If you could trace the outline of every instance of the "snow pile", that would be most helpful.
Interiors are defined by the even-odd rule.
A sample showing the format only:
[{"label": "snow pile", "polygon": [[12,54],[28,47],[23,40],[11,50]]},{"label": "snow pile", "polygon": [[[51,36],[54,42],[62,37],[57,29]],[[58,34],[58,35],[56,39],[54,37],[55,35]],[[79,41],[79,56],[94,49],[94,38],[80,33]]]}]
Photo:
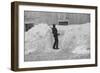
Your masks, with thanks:
[{"label": "snow pile", "polygon": [[25,32],[25,54],[26,54],[36,51],[36,50],[41,51],[46,51],[43,49],[47,48],[47,49],[51,48],[51,37],[52,39],[51,35],[52,37],[51,28],[46,24],[40,24],[36,25],[27,32]]},{"label": "snow pile", "polygon": [[88,46],[83,45],[81,46],[79,46],[75,48],[72,52],[72,53],[79,54],[84,54],[82,55],[86,54],[89,54],[90,52],[88,48],[86,47]]},{"label": "snow pile", "polygon": [[[60,33],[59,38],[59,49],[60,47],[59,51],[63,51],[61,50],[66,51],[64,50],[68,51],[64,53],[66,53],[69,52],[73,54],[89,54],[90,42],[90,24],[88,23],[84,24],[79,24],[81,25],[76,24],[65,26],[58,25],[56,26],[58,30],[59,35]],[[49,24],[40,24],[36,25],[33,27],[27,32],[25,32],[25,54],[27,54],[38,51],[41,53],[42,52],[56,52],[56,51],[52,49],[53,43],[54,42],[51,28],[49,28],[51,27],[47,25]]]},{"label": "snow pile", "polygon": [[25,38],[26,36],[25,41],[28,40],[32,40],[32,38],[35,39],[34,37],[36,37],[36,38],[40,36],[43,37],[44,37],[50,28],[47,24],[40,24],[36,25],[31,29],[27,32],[25,34]]},{"label": "snow pile", "polygon": [[88,23],[86,24],[85,24],[79,27],[74,33],[78,35],[76,35],[75,43],[75,47],[72,52],[73,53],[83,55],[90,54],[90,24]]},{"label": "snow pile", "polygon": [[[63,28],[62,26],[63,31],[65,31],[64,34],[60,39],[61,39],[61,43],[59,44],[61,44],[61,48],[64,49],[70,50],[72,53],[77,54],[89,54],[90,49],[89,51],[90,45],[90,24],[88,23],[84,24],[78,25],[70,25],[66,27]],[[59,27],[60,29],[62,28],[60,27]]]}]

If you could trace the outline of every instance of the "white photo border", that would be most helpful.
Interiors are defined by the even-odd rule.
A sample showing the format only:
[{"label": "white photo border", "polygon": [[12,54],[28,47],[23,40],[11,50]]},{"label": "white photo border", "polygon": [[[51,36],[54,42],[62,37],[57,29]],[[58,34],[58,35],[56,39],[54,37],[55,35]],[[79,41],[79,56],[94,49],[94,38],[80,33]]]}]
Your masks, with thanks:
[{"label": "white photo border", "polygon": [[[95,49],[95,45],[96,47],[95,42],[95,37],[96,39],[95,34],[95,17],[96,19],[95,14],[95,10],[93,9],[89,9],[77,8],[73,8],[65,7],[67,8],[59,7],[54,7],[38,6],[33,6],[23,5],[19,5],[19,13],[18,11],[19,17],[18,19],[19,23],[18,21],[19,27],[19,31],[18,29],[19,33],[19,39],[18,46],[19,44],[18,53],[19,51],[18,55],[19,59],[18,58],[19,68],[28,68],[43,67],[58,66],[62,66],[67,65],[65,66],[69,65],[67,66],[74,65],[78,65],[91,64],[95,64],[95,52],[96,54]],[[91,42],[90,47],[91,45],[91,51],[90,49],[91,53],[90,51],[91,58],[89,59],[73,60],[66,60],[50,61],[44,61],[36,62],[38,61],[28,62],[24,62],[24,12],[25,10],[32,11],[42,11],[57,12],[64,12],[79,13],[88,13],[92,16],[90,16],[90,22],[91,20],[90,25],[91,23],[90,28],[91,28],[90,31],[91,32],[93,33],[90,33],[91,39],[90,37]]]}]

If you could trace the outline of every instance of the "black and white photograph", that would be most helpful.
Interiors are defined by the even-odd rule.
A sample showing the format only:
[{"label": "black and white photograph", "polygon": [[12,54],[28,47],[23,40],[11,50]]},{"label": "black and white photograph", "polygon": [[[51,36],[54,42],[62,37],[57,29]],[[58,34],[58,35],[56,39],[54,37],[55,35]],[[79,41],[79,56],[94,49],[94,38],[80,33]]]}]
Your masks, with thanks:
[{"label": "black and white photograph", "polygon": [[24,19],[25,37],[25,45],[24,58],[25,56],[24,61],[43,61],[58,60],[62,60],[85,59],[89,59],[91,57],[90,54],[91,47],[90,46],[90,14],[84,13],[77,13],[53,12],[34,11],[24,11]]},{"label": "black and white photograph", "polygon": [[12,4],[12,25],[11,29],[12,36],[12,40],[11,59],[11,64],[12,70],[16,71],[35,70],[53,69],[66,68],[84,67],[88,67],[97,66],[97,7],[95,6],[87,6],[77,5],[57,4],[42,3],[22,2],[15,2],[13,3]]}]

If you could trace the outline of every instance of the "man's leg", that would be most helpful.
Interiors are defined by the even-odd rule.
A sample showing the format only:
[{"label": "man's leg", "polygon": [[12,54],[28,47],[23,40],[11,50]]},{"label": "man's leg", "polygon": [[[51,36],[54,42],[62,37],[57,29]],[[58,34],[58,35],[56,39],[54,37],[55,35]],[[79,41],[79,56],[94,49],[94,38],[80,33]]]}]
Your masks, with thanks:
[{"label": "man's leg", "polygon": [[58,43],[59,43],[57,38],[56,48],[59,49],[58,47]]},{"label": "man's leg", "polygon": [[54,37],[55,41],[54,39],[53,49],[57,48],[56,47],[56,39]]},{"label": "man's leg", "polygon": [[56,46],[55,44],[57,50],[58,48],[59,50],[58,46],[58,38],[56,38]]}]

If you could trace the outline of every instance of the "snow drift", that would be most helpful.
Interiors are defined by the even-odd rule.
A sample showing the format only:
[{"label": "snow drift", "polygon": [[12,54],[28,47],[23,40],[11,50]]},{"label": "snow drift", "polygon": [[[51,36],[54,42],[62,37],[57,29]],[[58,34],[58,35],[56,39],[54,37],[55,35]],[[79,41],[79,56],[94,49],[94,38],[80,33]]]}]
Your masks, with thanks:
[{"label": "snow drift", "polygon": [[61,51],[68,51],[64,53],[67,54],[65,53],[70,53],[74,55],[75,56],[86,55],[90,54],[90,25],[89,23],[83,24],[77,24],[62,26],[64,25],[57,25],[56,28],[58,29],[58,33],[60,34],[58,38],[59,38],[59,47],[60,49],[55,51],[52,47],[54,42],[51,28],[49,28],[51,27],[47,25],[49,24],[42,24],[44,23],[36,25],[29,30],[30,31],[25,32],[25,55],[28,55],[30,53],[34,53],[38,51],[40,53],[51,53],[49,52],[59,53]]}]

